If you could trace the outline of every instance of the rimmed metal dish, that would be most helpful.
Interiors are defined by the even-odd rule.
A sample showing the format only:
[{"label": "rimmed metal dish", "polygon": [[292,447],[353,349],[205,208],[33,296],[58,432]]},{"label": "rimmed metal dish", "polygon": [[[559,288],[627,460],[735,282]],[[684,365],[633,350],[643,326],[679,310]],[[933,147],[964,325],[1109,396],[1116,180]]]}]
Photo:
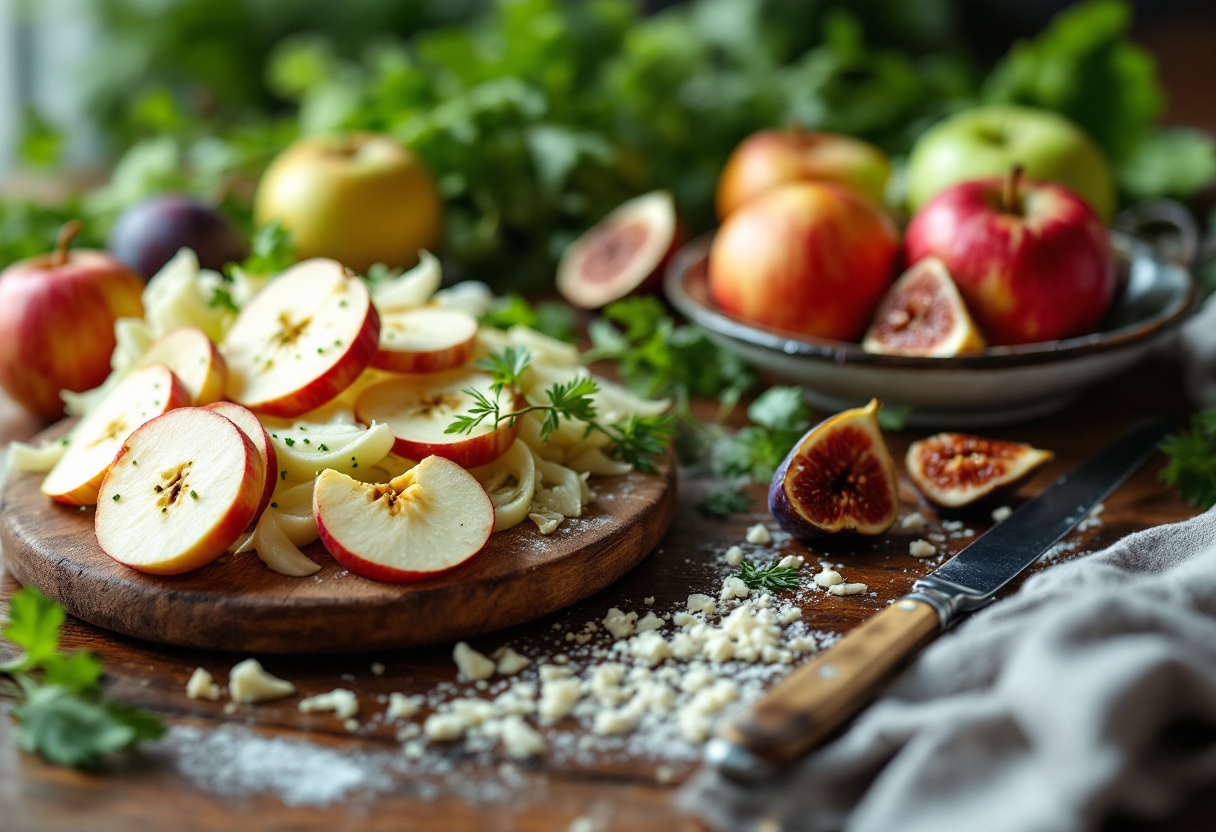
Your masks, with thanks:
[{"label": "rimmed metal dish", "polygon": [[[1099,330],[1093,334],[1050,342],[990,348],[979,354],[947,358],[906,357],[866,353],[859,344],[809,337],[750,323],[724,312],[713,303],[708,290],[707,261],[712,234],[693,241],[674,257],[665,279],[665,293],[674,307],[707,332],[712,340],[777,378],[802,385],[812,406],[829,413],[878,398],[888,404],[911,406],[907,424],[919,427],[971,428],[1020,422],[1059,410],[1086,388],[1127,369],[1177,331],[1198,305],[1198,294],[1192,274],[1184,263],[1192,257],[1197,233],[1182,207],[1168,202],[1136,207],[1122,215],[1110,237],[1121,262],[1121,288]],[[1136,233],[1165,225],[1174,229],[1173,239],[1165,243],[1149,243]]]}]

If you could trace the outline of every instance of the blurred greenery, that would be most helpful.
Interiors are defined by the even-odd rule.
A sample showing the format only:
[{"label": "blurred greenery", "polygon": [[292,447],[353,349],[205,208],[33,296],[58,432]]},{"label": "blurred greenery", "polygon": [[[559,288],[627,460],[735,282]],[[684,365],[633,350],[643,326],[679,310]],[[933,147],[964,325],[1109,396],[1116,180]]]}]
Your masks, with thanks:
[{"label": "blurred greenery", "polygon": [[[445,255],[451,273],[482,278],[501,290],[528,291],[551,286],[554,261],[569,241],[626,197],[655,188],[670,188],[692,233],[713,227],[712,196],[719,170],[735,144],[754,130],[796,122],[806,127],[851,133],[873,141],[899,162],[925,127],[952,111],[983,101],[1015,101],[1065,112],[1088,130],[1113,162],[1126,198],[1191,194],[1216,174],[1211,138],[1192,132],[1163,132],[1155,123],[1164,103],[1151,57],[1127,40],[1130,8],[1117,0],[1089,0],[1072,7],[1035,39],[1019,43],[994,67],[981,67],[961,46],[956,20],[957,0],[820,0],[691,0],[648,17],[630,0],[472,0],[401,3],[382,0],[96,0],[108,38],[90,97],[117,157],[110,183],[80,200],[51,208],[0,203],[0,263],[49,246],[56,218],[80,212],[94,236],[101,236],[121,208],[154,193],[179,190],[218,202],[247,226],[253,185],[267,162],[301,133],[363,128],[387,132],[420,153],[434,173],[448,204]],[[60,142],[52,126],[36,116],[27,121],[26,158],[30,164],[54,165]]]}]

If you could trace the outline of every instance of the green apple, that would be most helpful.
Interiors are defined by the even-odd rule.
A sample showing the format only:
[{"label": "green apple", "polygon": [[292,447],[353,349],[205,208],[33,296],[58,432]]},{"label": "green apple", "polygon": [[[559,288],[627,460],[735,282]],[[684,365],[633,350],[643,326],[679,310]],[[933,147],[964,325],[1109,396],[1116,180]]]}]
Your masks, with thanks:
[{"label": "green apple", "polygon": [[295,142],[271,163],[258,185],[253,212],[259,225],[278,220],[291,234],[301,260],[317,257],[330,258],[364,274],[375,262],[394,267],[409,267],[417,263],[419,249],[436,249],[443,234],[443,204],[433,178],[419,158],[388,135],[360,132],[306,137]]},{"label": "green apple", "polygon": [[1067,118],[1050,111],[1011,105],[994,105],[963,111],[940,122],[924,133],[914,146],[908,161],[907,182],[908,206],[914,213],[936,194],[960,182],[1006,176],[1014,164],[1020,164],[1027,178],[1060,183],[1081,196],[1104,221],[1110,220],[1115,204],[1115,192],[1111,172],[1100,150],[1087,134]]}]

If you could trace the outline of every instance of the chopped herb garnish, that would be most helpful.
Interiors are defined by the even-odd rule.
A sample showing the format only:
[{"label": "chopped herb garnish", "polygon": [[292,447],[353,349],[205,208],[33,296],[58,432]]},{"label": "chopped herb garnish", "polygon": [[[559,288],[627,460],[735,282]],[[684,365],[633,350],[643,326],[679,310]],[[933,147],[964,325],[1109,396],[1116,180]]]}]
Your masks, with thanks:
[{"label": "chopped herb garnish", "polygon": [[158,484],[154,485],[154,487],[155,493],[160,493],[164,490],[162,486]]},{"label": "chopped herb garnish", "polygon": [[277,502],[272,502],[270,505],[271,508],[278,508],[278,506]]},{"label": "chopped herb garnish", "polygon": [[307,438],[303,439],[303,441],[304,444],[308,445],[310,444],[310,440]]},{"label": "chopped herb garnish", "polygon": [[289,447],[293,447],[296,441],[292,438],[288,437],[284,439],[285,444]]},{"label": "chopped herb garnish", "polygon": [[118,494],[114,494],[112,498],[112,500],[116,502],[120,500],[120,495]]},{"label": "chopped herb garnish", "polygon": [[191,498],[196,500],[199,499],[199,498],[195,490],[192,490],[188,493],[190,493]]},{"label": "chopped herb garnish", "polygon": [[741,565],[738,577],[751,589],[766,589],[771,590],[794,589],[799,586],[798,569],[794,567],[781,567],[775,562],[759,567],[744,559]]},{"label": "chopped herb garnish", "polygon": [[323,443],[319,445],[319,450],[323,452],[327,452],[330,450],[329,449],[326,444]]},{"label": "chopped herb garnish", "polygon": [[285,480],[287,475],[287,474],[286,470],[281,470],[280,472],[280,476],[281,480]]}]

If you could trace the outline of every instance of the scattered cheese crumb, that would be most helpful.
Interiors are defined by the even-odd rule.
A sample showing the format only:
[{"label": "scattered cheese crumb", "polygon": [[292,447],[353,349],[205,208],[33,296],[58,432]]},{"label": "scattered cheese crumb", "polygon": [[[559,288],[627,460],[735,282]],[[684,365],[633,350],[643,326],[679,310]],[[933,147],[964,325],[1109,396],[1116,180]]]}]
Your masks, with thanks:
[{"label": "scattered cheese crumb", "polygon": [[497,661],[496,670],[498,674],[505,676],[509,676],[517,674],[531,663],[530,659],[518,653],[511,648],[507,647],[497,654]]},{"label": "scattered cheese crumb", "polygon": [[726,563],[732,567],[736,567],[740,566],[744,558],[744,553],[740,546],[735,545],[730,547],[723,556]]},{"label": "scattered cheese crumb", "polygon": [[530,727],[519,715],[510,715],[502,720],[500,731],[501,740],[508,756],[517,759],[526,759],[542,755],[547,751],[547,746],[542,734]]},{"label": "scattered cheese crumb", "polygon": [[223,712],[228,715],[234,714],[237,710],[237,704],[234,702],[229,702],[223,707]]},{"label": "scattered cheese crumb", "polygon": [[824,565],[821,572],[814,576],[815,584],[822,588],[829,588],[843,583],[843,579],[839,572],[835,571],[829,565]]},{"label": "scattered cheese crumb", "polygon": [[602,623],[605,628],[617,639],[627,638],[634,633],[634,625],[638,617],[636,612],[625,613],[615,607],[609,609]]},{"label": "scattered cheese crumb", "polygon": [[731,576],[724,579],[720,595],[721,600],[729,600],[735,598],[747,598],[751,591],[741,578],[735,576]]},{"label": "scattered cheese crumb", "polygon": [[695,593],[688,596],[687,601],[687,608],[689,613],[703,612],[708,616],[712,616],[716,608],[716,603],[712,597],[704,594]]},{"label": "scattered cheese crumb", "polygon": [[455,713],[435,713],[428,717],[423,726],[423,732],[429,739],[442,742],[456,741],[462,737],[467,726],[464,720]]},{"label": "scattered cheese crumb", "polygon": [[948,520],[942,522],[942,528],[948,531],[953,532],[961,530],[964,526],[964,522],[960,520]]},{"label": "scattered cheese crumb", "polygon": [[1011,507],[1006,505],[994,509],[991,514],[993,522],[998,524],[1005,521],[1012,515],[1013,511]]},{"label": "scattered cheese crumb", "polygon": [[778,566],[781,568],[790,568],[799,569],[803,564],[805,559],[801,556],[795,555],[787,555],[778,562]]},{"label": "scattered cheese crumb", "polygon": [[692,615],[687,612],[681,611],[676,611],[672,617],[672,623],[679,627],[685,627],[697,623],[697,619]]},{"label": "scattered cheese crumb", "polygon": [[234,701],[244,703],[253,703],[271,700],[291,695],[296,691],[292,683],[275,677],[266,672],[257,660],[250,658],[239,663],[230,670],[229,692]]},{"label": "scattered cheese crumb", "polygon": [[629,642],[629,652],[638,662],[648,667],[652,667],[671,657],[671,652],[667,643],[659,633],[651,631],[640,634]]},{"label": "scattered cheese crumb", "polygon": [[660,784],[665,785],[670,783],[674,780],[675,772],[669,766],[661,765],[656,768],[655,773],[656,781]]},{"label": "scattered cheese crumb", "polygon": [[664,621],[651,610],[642,619],[638,621],[635,628],[635,632],[639,634],[660,629],[663,625]]},{"label": "scattered cheese crumb", "polygon": [[581,696],[581,685],[578,679],[563,678],[547,681],[542,684],[540,701],[538,707],[538,713],[542,721],[546,724],[557,722],[569,715],[578,703]]},{"label": "scattered cheese crumb", "polygon": [[346,731],[353,733],[357,731],[360,726],[357,720],[349,718],[343,722],[343,726]]},{"label": "scattered cheese crumb", "polygon": [[792,605],[783,608],[778,615],[778,620],[781,624],[786,625],[802,619],[802,608]]},{"label": "scattered cheese crumb", "polygon": [[383,676],[386,669],[384,664],[377,662],[371,664],[371,672],[376,676]]},{"label": "scattered cheese crumb", "polygon": [[189,699],[206,699],[216,702],[220,697],[220,686],[214,682],[211,674],[203,668],[197,667],[186,684],[186,693]]},{"label": "scattered cheese crumb", "polygon": [[923,515],[918,512],[914,512],[902,518],[901,525],[902,529],[919,530],[926,528],[927,522]]},{"label": "scattered cheese crumb", "polygon": [[417,714],[422,703],[419,696],[410,697],[398,692],[392,692],[389,697],[389,704],[386,714],[386,719],[391,720],[411,718]]},{"label": "scattered cheese crumb", "polygon": [[337,718],[345,720],[349,719],[359,712],[358,699],[352,691],[339,688],[326,693],[306,698],[299,702],[298,709],[301,713],[310,713],[326,711],[332,711]]},{"label": "scattered cheese crumb", "polygon": [[572,668],[549,664],[544,664],[539,669],[539,678],[543,681],[548,681],[572,677],[574,672]]},{"label": "scattered cheese crumb", "polygon": [[912,541],[909,545],[909,553],[912,557],[919,558],[926,558],[934,556],[937,552],[936,546],[923,539],[919,539]]},{"label": "scattered cheese crumb", "polygon": [[649,606],[653,606],[655,601],[655,596],[648,596],[643,599],[644,605]]},{"label": "scattered cheese crumb", "polygon": [[457,680],[463,683],[468,683],[488,679],[494,674],[496,667],[494,662],[462,641],[457,643],[453,651],[453,658],[458,669]]},{"label": "scattered cheese crumb", "polygon": [[772,543],[773,539],[771,534],[767,527],[762,524],[755,524],[747,529],[745,537],[746,541],[751,544],[762,545],[766,545]]},{"label": "scattered cheese crumb", "polygon": [[845,596],[858,594],[868,591],[868,586],[863,583],[843,583],[834,585],[828,589],[831,594],[839,596]]},{"label": "scattered cheese crumb", "polygon": [[641,714],[630,708],[623,708],[619,709],[606,709],[598,711],[595,715],[592,728],[593,733],[601,735],[612,735],[630,732],[635,728]]}]

